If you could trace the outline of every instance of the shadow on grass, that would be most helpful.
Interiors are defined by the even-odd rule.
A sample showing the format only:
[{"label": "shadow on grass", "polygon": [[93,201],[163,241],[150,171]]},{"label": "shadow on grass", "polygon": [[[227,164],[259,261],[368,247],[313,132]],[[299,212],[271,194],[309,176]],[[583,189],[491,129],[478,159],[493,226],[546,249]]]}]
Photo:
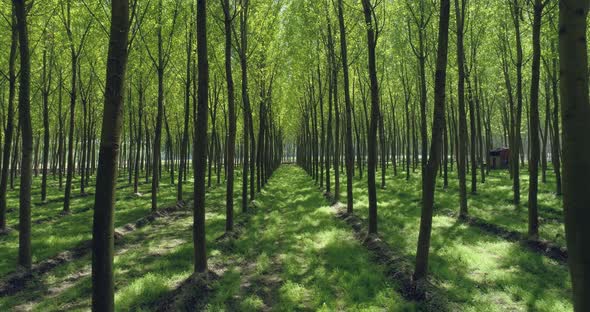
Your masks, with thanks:
[{"label": "shadow on grass", "polygon": [[[458,208],[458,189],[452,183],[446,191],[441,187],[437,188],[430,257],[429,271],[434,283],[443,290],[450,303],[462,310],[471,310],[483,306],[492,311],[517,310],[526,309],[540,311],[572,310],[568,270],[554,261],[495,235],[486,232],[475,226],[470,226],[455,219],[453,211]],[[414,175],[408,183],[403,177],[387,177],[387,190],[378,190],[378,201],[379,231],[390,246],[406,256],[413,263],[416,250],[420,216],[420,175]],[[526,210],[517,208],[508,202],[510,194],[510,184],[506,182],[506,177],[502,176],[496,181],[490,178],[485,185],[480,185],[479,195],[469,195],[470,213],[490,223],[496,221],[514,231],[526,226]],[[365,181],[356,180],[354,185],[355,205],[356,215],[366,216],[368,211]],[[523,287],[525,280],[540,287]],[[506,183],[506,191],[500,183]]]},{"label": "shadow on grass", "polygon": [[210,302],[209,308],[213,310],[219,309],[244,311],[291,310],[312,310],[323,309],[332,310],[359,309],[412,310],[414,305],[407,302],[396,293],[394,288],[384,276],[384,268],[371,262],[369,253],[356,241],[346,226],[334,219],[332,213],[317,189],[303,171],[297,167],[284,165],[278,170],[258,198],[261,208],[251,219],[248,229],[236,243],[236,249],[232,256],[240,265],[224,275],[214,286],[216,291]]}]

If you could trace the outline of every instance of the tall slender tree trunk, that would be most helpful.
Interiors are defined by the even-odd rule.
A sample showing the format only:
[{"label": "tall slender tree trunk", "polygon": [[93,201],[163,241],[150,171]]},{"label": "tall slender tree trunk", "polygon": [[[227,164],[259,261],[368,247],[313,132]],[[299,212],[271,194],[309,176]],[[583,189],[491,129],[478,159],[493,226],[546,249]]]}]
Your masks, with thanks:
[{"label": "tall slender tree trunk", "polygon": [[588,246],[588,239],[590,235],[590,228],[587,223],[590,217],[588,207],[590,207],[590,184],[588,180],[590,173],[590,163],[587,158],[590,153],[590,122],[590,112],[588,68],[587,31],[587,19],[589,4],[587,0],[564,0],[560,2],[559,27],[560,85],[560,95],[562,106],[563,144],[563,196],[565,215],[565,226],[568,254],[568,260],[572,282],[574,308],[576,312],[589,311],[590,307],[590,250]]},{"label": "tall slender tree trunk", "polygon": [[446,72],[448,57],[448,34],[450,14],[450,0],[442,0],[440,6],[440,13],[437,56],[436,62],[435,83],[435,96],[432,137],[430,157],[425,168],[422,190],[422,208],[418,244],[416,258],[416,264],[414,274],[414,280],[419,280],[425,277],[427,273],[428,260],[434,203],[434,199],[436,182],[436,175],[441,158],[442,138],[445,126],[445,104]]},{"label": "tall slender tree trunk", "polygon": [[114,311],[114,279],[113,268],[114,246],[114,215],[118,160],[123,120],[123,104],[126,68],[128,55],[129,7],[128,0],[111,0],[111,21],[106,76],[104,107],[96,184],[93,224],[92,282],[92,311]]},{"label": "tall slender tree trunk", "polygon": [[205,230],[205,174],[207,158],[207,150],[204,148],[194,148],[197,146],[207,146],[208,110],[208,92],[209,74],[207,50],[207,41],[206,0],[197,0],[196,36],[197,44],[198,76],[197,107],[197,117],[195,127],[195,142],[193,145],[193,150],[195,164],[194,203],[194,221],[193,225],[194,245],[194,273],[204,273],[207,269]]},{"label": "tall slender tree trunk", "polygon": [[327,17],[327,27],[328,39],[327,44],[328,62],[327,67],[329,70],[327,75],[328,79],[328,110],[327,133],[326,156],[326,191],[329,195],[331,192],[331,177],[330,167],[331,165],[330,160],[333,166],[336,162],[336,156],[334,152],[334,142],[335,140],[333,130],[334,115],[333,110],[336,94],[334,91],[335,83],[334,81],[337,74],[335,69],[334,55],[334,47],[330,17]]},{"label": "tall slender tree trunk", "polygon": [[70,201],[72,186],[72,182],[75,168],[74,151],[75,112],[75,107],[77,96],[77,72],[79,52],[75,49],[73,38],[71,24],[71,12],[70,1],[66,1],[66,15],[65,19],[66,23],[66,31],[68,35],[71,61],[71,78],[70,101],[69,130],[68,139],[67,164],[66,182],[64,200],[63,213],[70,213]]},{"label": "tall slender tree trunk", "polygon": [[344,95],[345,99],[345,120],[346,124],[345,133],[345,162],[347,182],[347,213],[353,213],[353,177],[354,157],[353,152],[352,129],[351,102],[350,93],[349,70],[345,23],[344,22],[343,5],[342,0],[338,0],[338,12],[340,36],[341,55],[343,70]]},{"label": "tall slender tree trunk", "polygon": [[[134,194],[138,194],[140,164],[142,168],[143,158],[140,158],[141,154],[142,144],[142,134],[143,126],[142,121],[143,115],[144,95],[143,82],[143,78],[144,77],[140,76],[138,91],[138,112],[137,133],[137,141],[134,169]],[[131,92],[131,90],[128,91]]]},{"label": "tall slender tree trunk", "polygon": [[31,234],[31,200],[32,170],[33,136],[30,106],[30,74],[31,68],[27,24],[27,15],[24,0],[13,0],[17,24],[19,44],[20,58],[19,93],[19,120],[21,124],[22,138],[22,146],[20,176],[19,203],[19,240],[18,265],[25,269],[30,270],[32,265]]},{"label": "tall slender tree trunk", "polygon": [[367,166],[368,176],[369,217],[369,234],[377,234],[377,199],[375,178],[377,155],[376,145],[377,128],[380,117],[379,92],[377,76],[375,51],[376,45],[376,31],[375,29],[377,22],[374,18],[374,7],[369,0],[362,0],[363,9],[367,31],[368,61],[368,66],[370,81],[371,107],[371,116],[368,134],[368,162]]},{"label": "tall slender tree trunk", "polygon": [[158,38],[158,53],[157,66],[158,84],[157,107],[157,111],[155,127],[152,161],[151,201],[151,211],[157,211],[157,204],[159,183],[161,162],[161,138],[163,118],[164,84],[164,57],[162,33],[162,0],[159,1],[157,36]]},{"label": "tall slender tree trunk", "polygon": [[466,4],[465,0],[455,0],[455,5],[457,29],[457,49],[458,79],[458,109],[459,113],[458,154],[458,161],[457,165],[459,181],[460,209],[460,217],[466,217],[468,213],[467,199],[466,180],[467,129],[467,124],[466,120],[464,88],[465,72],[465,60],[464,45],[463,41]]},{"label": "tall slender tree trunk", "polygon": [[476,141],[477,135],[476,123],[475,104],[476,99],[475,92],[474,88],[472,87],[471,80],[468,74],[466,74],[465,79],[467,84],[468,94],[469,120],[469,151],[470,155],[469,157],[471,168],[470,172],[471,176],[471,194],[477,194],[477,166],[478,166]]},{"label": "tall slender tree trunk", "polygon": [[[74,137],[75,117],[76,87],[76,71],[74,67],[76,65],[72,65],[73,72],[72,73],[72,87],[70,93],[70,104],[69,127],[68,142],[67,161],[66,182],[64,200],[64,204],[63,211],[68,214],[70,210],[70,200],[74,170]],[[75,60],[77,57],[72,53],[72,62],[76,62]]]},{"label": "tall slender tree trunk", "polygon": [[242,189],[242,211],[245,212],[248,210],[248,171],[250,167],[250,158],[253,153],[251,153],[250,145],[250,129],[252,128],[251,121],[251,113],[250,102],[248,93],[247,50],[248,46],[247,37],[248,26],[247,24],[249,0],[240,0],[241,2],[242,9],[240,13],[240,61],[242,81],[241,84],[241,91],[243,107],[243,138],[244,142],[243,147]]},{"label": "tall slender tree trunk", "polygon": [[187,165],[188,143],[189,137],[189,125],[190,107],[191,77],[192,75],[191,70],[193,42],[193,31],[191,27],[188,32],[186,51],[187,58],[186,69],[185,91],[184,114],[184,123],[182,137],[180,159],[180,164],[177,189],[177,201],[183,201],[183,178],[186,172],[185,168]]},{"label": "tall slender tree trunk", "polygon": [[[47,52],[45,48],[43,54],[43,72],[42,77],[43,83],[42,90],[43,122],[44,133],[43,142],[42,167],[41,199],[43,203],[46,201],[47,189],[47,180],[49,156],[50,135],[49,116],[49,95],[51,87],[52,77],[52,67],[47,60]],[[53,57],[53,51],[52,49],[49,62],[50,64]],[[49,73],[47,71],[49,65]]]},{"label": "tall slender tree trunk", "polygon": [[[554,105],[552,116],[553,129],[552,138],[552,162],[556,178],[556,195],[562,195],[562,178],[561,174],[560,145],[560,138],[559,109],[558,82],[557,57],[555,56],[552,59],[551,80]],[[552,54],[556,55],[555,51],[555,45],[553,41],[552,46]]]},{"label": "tall slender tree trunk", "polygon": [[520,150],[522,146],[522,141],[520,133],[522,114],[523,99],[522,90],[523,79],[522,78],[523,56],[523,51],[520,30],[520,17],[522,8],[520,6],[520,0],[513,0],[512,7],[512,16],[515,29],[516,39],[516,47],[517,51],[516,62],[517,83],[516,87],[517,101],[516,113],[513,134],[513,147],[511,150],[512,159],[511,160],[513,168],[513,201],[515,205],[520,205],[520,165],[519,160]]},{"label": "tall slender tree trunk", "polygon": [[18,34],[15,9],[13,5],[11,17],[12,24],[10,56],[9,57],[9,94],[7,112],[6,127],[3,147],[2,162],[0,181],[0,232],[5,231],[6,229],[6,216],[7,206],[6,195],[7,191],[10,162],[12,139],[14,128],[14,104],[16,89],[16,59],[18,44]]},{"label": "tall slender tree trunk", "polygon": [[538,181],[538,171],[540,151],[539,130],[540,126],[539,109],[539,95],[540,73],[541,49],[540,39],[541,31],[541,22],[543,6],[541,0],[535,0],[533,5],[534,15],[532,33],[533,31],[533,52],[531,74],[530,98],[529,109],[530,114],[529,133],[530,139],[529,143],[531,148],[529,160],[529,182],[528,205],[528,233],[529,239],[537,239],[539,235],[538,209],[537,205]]}]

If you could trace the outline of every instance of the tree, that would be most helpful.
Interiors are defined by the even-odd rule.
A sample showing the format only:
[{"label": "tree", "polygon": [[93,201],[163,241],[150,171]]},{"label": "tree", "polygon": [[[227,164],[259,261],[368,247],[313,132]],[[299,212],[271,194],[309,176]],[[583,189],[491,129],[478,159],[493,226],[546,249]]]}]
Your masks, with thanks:
[{"label": "tree", "polygon": [[111,0],[111,21],[107,62],[105,89],[104,108],[96,185],[93,224],[92,282],[93,286],[92,305],[93,311],[114,311],[114,283],[113,268],[114,246],[114,212],[119,149],[123,119],[123,104],[126,68],[128,56],[129,8],[129,0]]},{"label": "tree", "polygon": [[70,213],[70,202],[72,183],[75,165],[74,156],[74,143],[75,121],[75,109],[78,89],[77,84],[78,78],[77,80],[78,63],[80,55],[86,41],[87,35],[92,24],[92,19],[87,23],[81,38],[77,47],[75,44],[72,29],[71,4],[71,0],[65,0],[65,8],[63,1],[61,4],[61,16],[67,35],[71,61],[71,78],[70,101],[69,129],[68,138],[67,163],[66,186],[64,198],[64,202],[63,213]]},{"label": "tree", "polygon": [[535,0],[533,6],[533,50],[531,74],[531,78],[529,110],[530,116],[529,130],[531,150],[529,160],[529,182],[528,205],[528,235],[530,239],[537,239],[539,235],[538,230],[538,206],[537,202],[538,184],[538,171],[540,151],[539,131],[540,129],[539,104],[540,65],[541,59],[541,44],[540,40],[541,30],[541,21],[544,4],[541,0]]},{"label": "tree", "polygon": [[442,140],[445,124],[445,102],[446,72],[448,56],[448,36],[450,9],[450,0],[442,0],[440,4],[438,43],[435,78],[435,98],[430,157],[427,163],[423,177],[422,192],[422,210],[414,276],[414,280],[419,280],[425,277],[427,272],[428,258],[432,225],[432,220],[437,171],[440,163],[442,146]]},{"label": "tree", "polygon": [[375,51],[378,34],[376,29],[377,23],[375,12],[375,6],[368,0],[362,0],[363,9],[367,31],[368,61],[368,66],[370,81],[371,109],[371,118],[368,133],[368,157],[367,166],[369,205],[369,234],[377,234],[377,198],[375,180],[375,176],[377,156],[376,142],[378,122],[380,118],[379,93],[375,56]]},{"label": "tree", "polygon": [[18,34],[16,18],[13,5],[11,17],[11,44],[9,58],[9,70],[8,74],[9,86],[9,95],[7,111],[7,116],[3,149],[4,153],[2,155],[2,166],[0,180],[0,232],[6,231],[6,212],[7,208],[6,195],[7,191],[11,149],[13,132],[14,130],[14,104],[16,89],[16,59],[18,44]]},{"label": "tree", "polygon": [[522,142],[520,133],[521,127],[523,100],[522,90],[523,80],[522,76],[523,58],[523,50],[520,29],[520,23],[522,11],[520,0],[512,0],[509,4],[512,18],[515,29],[515,37],[517,53],[515,64],[517,77],[516,88],[516,113],[511,108],[511,113],[513,117],[511,154],[512,158],[510,161],[512,167],[513,189],[513,201],[515,205],[520,205],[520,173],[519,154]]},{"label": "tree", "polygon": [[460,205],[460,212],[459,216],[463,218],[468,216],[467,196],[466,185],[466,169],[467,141],[467,124],[466,120],[464,88],[465,74],[465,58],[463,38],[464,36],[464,29],[466,5],[466,0],[455,0],[455,7],[457,30],[457,49],[458,83],[458,101],[459,121],[458,138],[459,142],[458,149],[458,161],[457,165],[459,181]]},{"label": "tree", "polygon": [[241,91],[243,111],[243,159],[242,182],[242,211],[245,212],[248,210],[248,176],[250,176],[250,200],[254,200],[254,160],[255,148],[253,124],[252,117],[252,113],[248,91],[248,27],[249,5],[249,0],[241,0],[240,21],[240,38],[238,48],[238,53],[240,58],[241,76]]},{"label": "tree", "polygon": [[161,142],[162,128],[164,113],[164,76],[166,68],[169,64],[172,45],[172,40],[176,26],[176,23],[179,10],[179,0],[175,1],[172,17],[172,22],[171,29],[168,35],[166,46],[164,46],[164,40],[162,30],[163,21],[162,17],[163,13],[163,0],[159,0],[158,4],[157,27],[157,45],[158,51],[157,56],[154,56],[146,43],[146,50],[157,73],[158,79],[157,112],[156,116],[152,160],[151,201],[151,211],[157,210],[157,200],[158,196],[159,180],[161,169]]},{"label": "tree", "polygon": [[197,51],[198,86],[197,95],[197,116],[195,130],[193,149],[195,173],[194,192],[194,221],[193,225],[194,245],[194,273],[204,273],[207,269],[205,230],[205,178],[207,159],[207,152],[206,148],[197,148],[197,146],[206,147],[208,141],[207,137],[208,121],[208,97],[209,69],[207,51],[207,39],[206,0],[197,0],[196,29]]},{"label": "tree", "polygon": [[353,185],[352,185],[354,161],[352,137],[352,125],[350,89],[349,77],[347,43],[346,38],[346,30],[344,21],[343,6],[342,0],[338,0],[338,13],[340,36],[341,55],[343,70],[343,79],[344,87],[346,123],[345,136],[345,161],[347,181],[347,213],[353,213]]},{"label": "tree", "polygon": [[562,178],[561,174],[560,147],[560,141],[561,133],[560,135],[559,114],[558,78],[557,67],[557,53],[555,53],[555,45],[552,41],[551,47],[553,56],[551,62],[551,81],[554,106],[552,116],[552,151],[551,153],[556,182],[556,195],[562,195]]},{"label": "tree", "polygon": [[[138,112],[137,129],[136,156],[134,164],[134,183],[133,190],[134,194],[138,194],[139,178],[140,165],[142,162],[141,156],[142,140],[142,130],[143,128],[142,123],[144,104],[144,91],[143,76],[140,72],[139,76],[138,95]],[[131,90],[128,91],[131,92]]]},{"label": "tree", "polygon": [[[191,70],[193,49],[193,23],[189,23],[187,31],[186,55],[187,55],[185,84],[184,113],[184,125],[182,134],[180,168],[178,177],[177,194],[177,200],[180,201],[183,199],[183,178],[185,175],[187,164],[187,160],[189,137],[189,125],[191,90],[191,78],[192,74]],[[194,6],[191,5],[191,13],[194,13]]]},{"label": "tree", "polygon": [[31,64],[28,37],[27,22],[27,14],[24,0],[13,0],[17,24],[19,44],[20,65],[19,88],[19,122],[21,123],[22,145],[20,176],[19,207],[19,242],[18,265],[25,269],[29,270],[32,266],[31,243],[31,202],[32,168],[33,138],[31,117],[30,98],[30,82]]},{"label": "tree", "polygon": [[563,130],[563,199],[565,215],[565,226],[568,254],[568,260],[573,290],[573,299],[575,311],[586,311],[590,310],[590,254],[588,247],[588,239],[590,235],[590,227],[586,226],[589,218],[590,196],[590,185],[587,180],[590,175],[590,163],[587,158],[590,153],[590,122],[590,110],[588,68],[588,54],[586,37],[589,2],[584,0],[564,0],[560,2],[559,17],[560,94]]},{"label": "tree", "polygon": [[428,136],[426,115],[427,97],[426,67],[427,53],[427,29],[432,13],[428,3],[424,0],[417,1],[418,8],[414,9],[410,2],[406,2],[408,10],[410,12],[411,19],[415,24],[418,29],[418,47],[415,47],[412,41],[412,29],[408,20],[408,24],[409,42],[413,52],[418,59],[420,82],[420,122],[421,144],[421,162],[422,176],[424,179],[424,172],[428,156],[427,152],[428,144]]},{"label": "tree", "polygon": [[45,47],[43,51],[42,88],[43,118],[44,137],[43,138],[42,173],[41,196],[41,201],[45,203],[47,192],[47,179],[49,155],[50,136],[49,117],[49,99],[52,83],[52,76],[53,68],[52,64],[54,55],[53,43],[47,43],[51,45],[50,49],[49,62],[47,59],[47,51],[48,47]]}]

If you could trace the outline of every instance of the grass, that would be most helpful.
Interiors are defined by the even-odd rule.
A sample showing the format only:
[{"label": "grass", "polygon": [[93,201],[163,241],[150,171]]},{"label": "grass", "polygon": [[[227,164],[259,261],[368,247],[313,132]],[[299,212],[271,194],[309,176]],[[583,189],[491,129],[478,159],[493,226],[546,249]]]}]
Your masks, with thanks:
[{"label": "grass", "polygon": [[208,304],[211,311],[226,310],[258,311],[269,306],[275,311],[321,310],[326,311],[352,310],[365,311],[399,311],[416,309],[414,304],[406,302],[396,293],[395,286],[386,279],[382,267],[372,262],[366,249],[356,241],[347,225],[337,220],[317,189],[301,169],[291,166],[282,166],[276,173],[257,199],[262,207],[249,221],[248,228],[236,242],[232,261],[240,264],[233,268],[214,286],[215,294]]},{"label": "grass", "polygon": [[[332,212],[302,170],[292,166],[281,167],[257,199],[259,208],[251,215],[240,237],[228,244],[215,241],[224,231],[224,187],[212,188],[207,198],[207,232],[209,268],[226,266],[227,270],[212,286],[212,294],[206,309],[213,311],[259,311],[269,306],[278,311],[317,310],[330,311],[348,309],[367,311],[414,311],[416,307],[400,298],[395,291],[395,287],[385,278],[381,267],[371,262],[368,252],[356,242],[347,226],[333,217]],[[117,246],[115,261],[116,300],[117,311],[153,311],[163,299],[192,274],[192,215],[187,211],[161,219],[124,237],[122,244]],[[76,311],[89,309],[91,289],[89,255],[61,266],[41,277],[24,291],[10,297],[0,298],[0,311],[16,307],[39,311]],[[236,191],[236,201],[240,197]]]},{"label": "grass", "polygon": [[[257,198],[258,208],[250,215],[238,239],[228,242],[215,241],[224,233],[225,213],[225,187],[212,187],[207,195],[207,235],[209,266],[224,272],[212,283],[206,309],[212,311],[308,311],[413,311],[422,309],[420,304],[405,301],[396,291],[398,286],[385,276],[383,267],[372,260],[368,251],[356,241],[349,226],[336,218],[317,187],[302,169],[292,166],[281,166]],[[437,187],[436,212],[434,216],[429,270],[433,280],[456,311],[572,311],[570,280],[566,267],[538,254],[529,251],[517,243],[511,243],[458,221],[449,213],[458,211],[458,191],[454,175],[448,190]],[[152,311],[192,274],[193,251],[192,240],[192,214],[187,210],[160,219],[125,236],[117,246],[115,260],[116,306],[119,311]],[[35,279],[24,291],[0,299],[0,312],[17,308],[38,311],[85,311],[91,305],[90,254],[66,263]],[[388,173],[386,190],[378,190],[380,233],[390,246],[413,263],[415,254],[420,214],[420,175],[415,172],[409,182],[401,176],[393,177]],[[72,214],[33,225],[33,250],[36,262],[89,238],[92,218],[92,196],[73,199]],[[517,208],[510,204],[510,182],[505,172],[494,171],[469,200],[470,214],[513,230],[526,231],[526,203]],[[149,194],[142,197],[131,196],[131,188],[118,189],[117,226],[135,220],[149,212]],[[0,253],[8,256],[0,258],[0,276],[14,269],[18,234],[14,231],[8,236],[0,238]],[[542,217],[559,212],[559,199],[551,194],[553,180],[541,186],[539,198]],[[365,178],[354,180],[355,213],[364,218],[368,215]],[[43,206],[33,206],[33,220],[42,220],[59,214],[62,202],[53,202]],[[560,222],[541,224],[541,238],[549,239],[563,230]],[[175,202],[175,188],[164,181],[160,189],[159,203]],[[245,217],[239,212],[240,187],[234,194],[237,218]],[[62,196],[54,183],[49,189],[54,198]],[[11,212],[9,224],[13,227],[19,214]],[[8,203],[13,206],[17,195],[11,192]],[[523,175],[523,201],[527,184]],[[141,186],[140,192],[148,192],[147,184]],[[39,192],[36,180],[33,197]],[[238,172],[236,186],[241,184]],[[343,174],[341,186],[346,187]],[[341,200],[345,200],[345,188]]]},{"label": "grass", "polygon": [[[176,213],[168,217],[157,219],[148,226],[143,227],[125,236],[115,250],[115,270],[116,306],[119,311],[135,311],[153,307],[161,298],[192,273],[192,215],[189,210]],[[12,296],[0,298],[0,312],[13,308],[25,308],[35,311],[84,311],[89,309],[91,304],[90,253],[84,257],[60,266],[37,279],[23,291]],[[207,227],[208,242],[212,245],[214,237],[223,233],[224,225],[223,205],[225,192],[223,187],[213,187],[208,194],[209,208],[207,212],[208,228]],[[149,211],[149,197],[140,197],[148,205],[146,211],[144,206],[136,207],[145,213]],[[175,198],[175,194],[170,186],[171,197]],[[165,195],[161,186],[160,196]],[[121,203],[116,203],[118,212]],[[164,202],[162,198],[173,199],[166,196],[159,199]],[[129,207],[133,204],[125,202]]]},{"label": "grass", "polygon": [[[32,191],[33,203],[37,203],[32,207],[32,231],[31,235],[33,256],[33,264],[73,247],[82,242],[91,238],[94,195],[79,196],[79,181],[74,180],[72,192],[73,196],[70,203],[71,214],[64,216],[60,215],[63,208],[63,192],[58,189],[57,181],[50,178],[48,188],[48,204],[40,204],[40,179],[35,179]],[[134,221],[149,213],[151,206],[150,196],[151,188],[151,183],[140,184],[139,192],[145,194],[139,197],[132,194],[132,186],[128,186],[125,179],[121,178],[118,182],[120,188],[117,192],[115,227]],[[18,231],[12,231],[7,235],[0,238],[0,252],[3,256],[0,260],[0,277],[5,275],[15,270],[18,251]],[[162,180],[160,186],[158,198],[160,206],[172,205],[176,200],[176,187]],[[13,210],[8,215],[8,226],[14,229],[18,228],[18,188],[8,193],[7,199],[8,207]],[[87,194],[93,194],[94,186],[86,188]],[[190,189],[191,181],[187,181],[186,189]]]},{"label": "grass", "polygon": [[[458,212],[458,190],[456,178],[451,176],[448,190],[442,190],[442,180],[438,182],[435,204],[429,268],[432,277],[448,298],[461,311],[572,311],[570,281],[566,267],[536,253],[529,251],[518,244],[509,242],[458,221],[450,212]],[[408,182],[403,175],[392,177],[390,172],[386,179],[386,189],[378,189],[378,216],[379,230],[384,239],[394,248],[400,251],[413,262],[415,256],[420,216],[420,173],[416,172]],[[511,197],[511,183],[506,172],[495,171],[488,176],[486,184],[479,184],[478,194],[469,196],[470,214],[506,228],[526,233],[526,203],[516,208],[509,201]],[[367,179],[355,179],[354,186],[355,213],[364,218],[368,215]],[[556,212],[559,208],[558,201],[549,191],[552,181],[540,188],[540,213],[542,217]],[[541,224],[541,237],[562,244],[563,223],[556,222]],[[523,199],[526,198],[527,177],[523,177]],[[343,188],[341,201],[345,201],[346,192]]]}]

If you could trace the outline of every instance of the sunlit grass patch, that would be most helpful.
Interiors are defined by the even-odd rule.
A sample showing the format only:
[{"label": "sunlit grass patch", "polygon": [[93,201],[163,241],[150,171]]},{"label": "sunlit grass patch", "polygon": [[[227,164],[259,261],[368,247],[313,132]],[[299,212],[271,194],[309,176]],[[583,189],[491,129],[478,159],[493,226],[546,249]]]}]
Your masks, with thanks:
[{"label": "sunlit grass patch", "polygon": [[146,307],[160,298],[169,290],[169,283],[165,277],[150,272],[138,279],[136,279],[129,285],[117,291],[115,299],[116,305],[118,310],[133,310],[135,311]]},{"label": "sunlit grass patch", "polygon": [[[530,251],[517,243],[510,242],[459,221],[451,213],[459,212],[459,196],[456,176],[452,173],[449,177],[449,189],[443,191],[442,180],[438,180],[430,251],[429,272],[436,284],[440,287],[453,306],[466,311],[571,311],[571,289],[567,267],[541,255]],[[378,189],[378,230],[390,246],[403,254],[413,263],[415,256],[420,217],[420,172],[413,173],[410,181],[406,181],[404,176],[392,177],[391,171],[386,179],[387,190]],[[485,184],[478,183],[478,195],[468,195],[469,214],[511,230],[526,233],[527,223],[526,192],[526,176],[521,183],[523,204],[517,207],[511,204],[512,192],[511,182],[506,172],[492,171]],[[539,188],[540,217],[554,218],[559,215],[560,200],[551,193],[552,183],[551,179]],[[355,207],[356,214],[366,219],[368,215],[366,180],[356,180],[354,185]],[[541,237],[562,244],[562,236],[552,240],[551,234],[558,236],[564,231],[560,222],[545,222],[541,221]],[[343,202],[347,194],[343,191]]]}]

